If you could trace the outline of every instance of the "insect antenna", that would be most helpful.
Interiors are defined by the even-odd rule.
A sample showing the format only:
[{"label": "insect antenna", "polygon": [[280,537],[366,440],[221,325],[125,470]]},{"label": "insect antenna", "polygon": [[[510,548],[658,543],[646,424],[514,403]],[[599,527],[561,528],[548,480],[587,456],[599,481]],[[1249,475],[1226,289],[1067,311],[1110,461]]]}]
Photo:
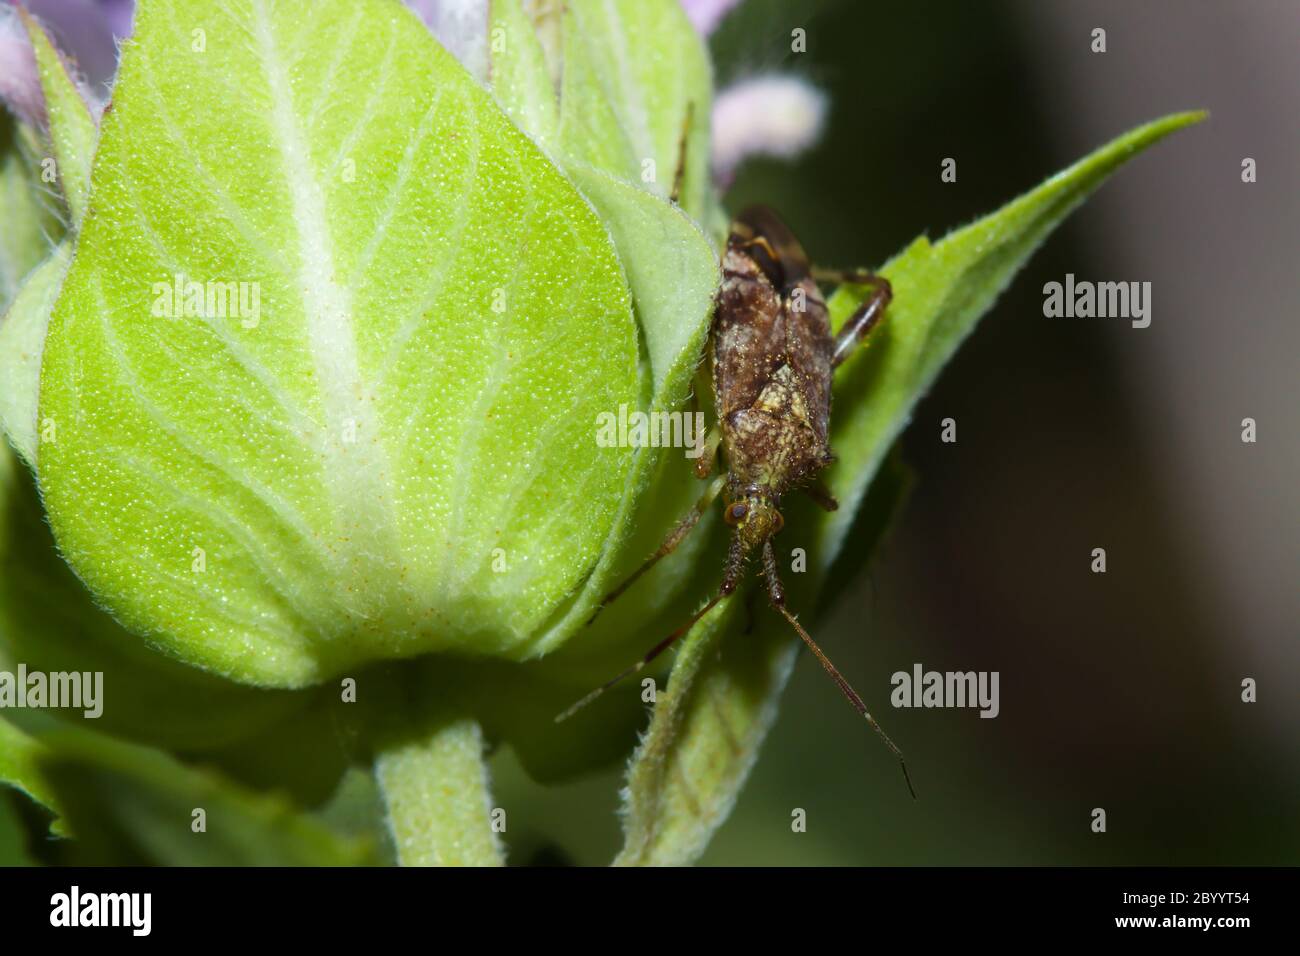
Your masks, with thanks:
[{"label": "insect antenna", "polygon": [[647,652],[643,658],[583,697],[555,718],[556,724],[564,721],[594,701],[606,691],[627,677],[641,670],[688,632],[695,624],[724,598],[728,592],[720,592],[707,603],[704,607]]},{"label": "insect antenna", "polygon": [[906,783],[912,798],[916,800],[916,794],[901,751],[888,735],[867,710],[865,703],[798,621],[782,603],[772,605],[782,614],[817,658],[852,706],[871,726],[898,760]]}]

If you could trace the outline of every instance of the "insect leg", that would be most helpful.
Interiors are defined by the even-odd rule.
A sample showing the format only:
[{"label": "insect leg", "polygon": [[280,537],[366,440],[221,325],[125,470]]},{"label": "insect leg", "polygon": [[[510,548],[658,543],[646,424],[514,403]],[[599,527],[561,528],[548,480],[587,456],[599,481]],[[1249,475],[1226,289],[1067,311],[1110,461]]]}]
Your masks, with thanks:
[{"label": "insect leg", "polygon": [[643,658],[582,698],[555,718],[556,723],[562,722],[589,704],[609,689],[627,677],[640,671],[687,633],[706,614],[726,596],[725,592],[720,592],[686,622],[653,647]]},{"label": "insect leg", "polygon": [[694,527],[720,493],[726,482],[726,474],[718,476],[710,483],[705,492],[692,508],[669,533],[657,550],[634,572],[604,597],[585,623],[591,624],[605,607],[620,596],[661,559],[674,551]]},{"label": "insect leg", "polygon": [[[718,593],[684,623],[648,651],[643,658],[582,698],[555,718],[557,723],[565,720],[624,679],[640,671],[687,633],[705,615],[720,602],[735,591],[743,574],[745,553],[738,535],[732,535],[726,567]],[[774,563],[771,573],[779,593],[780,581],[774,578]],[[747,599],[746,606],[752,616],[752,602]],[[651,562],[647,562],[637,573],[642,573]],[[720,476],[713,484],[717,484],[726,477]],[[771,551],[770,541],[765,556]],[[626,587],[636,575],[621,587]]]},{"label": "insect leg", "polygon": [[881,317],[892,298],[892,290],[888,280],[878,276],[870,276],[869,284],[875,285],[875,290],[847,320],[836,337],[832,363],[832,367],[838,367],[868,334]]},{"label": "insect leg", "polygon": [[886,280],[869,270],[863,269],[833,269],[814,265],[810,267],[810,272],[816,282],[830,284],[837,284],[873,285]]},{"label": "insect leg", "polygon": [[839,507],[838,501],[822,482],[816,480],[802,489],[814,502],[827,512],[837,511]]},{"label": "insect leg", "polygon": [[898,759],[908,788],[915,800],[916,796],[901,751],[870,714],[863,700],[786,607],[784,590],[777,571],[777,563],[774,549],[770,539],[763,546],[763,561],[769,596],[772,606],[783,616],[813,653],[853,707],[870,725]]}]

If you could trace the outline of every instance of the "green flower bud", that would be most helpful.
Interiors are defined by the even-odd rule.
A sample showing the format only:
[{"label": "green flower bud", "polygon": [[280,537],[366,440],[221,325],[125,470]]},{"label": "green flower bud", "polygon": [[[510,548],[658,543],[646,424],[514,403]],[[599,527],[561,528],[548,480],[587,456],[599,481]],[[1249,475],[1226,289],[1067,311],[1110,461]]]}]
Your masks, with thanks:
[{"label": "green flower bud", "polygon": [[[641,190],[573,152],[591,202],[409,13],[377,0],[321,6],[307,36],[289,5],[255,5],[242,15],[187,0],[143,3],[96,152],[90,206],[45,339],[36,455],[44,500],[62,553],[100,599],[128,626],[185,661],[244,682],[287,688],[317,682],[364,662],[443,651],[521,661],[555,649],[577,630],[575,613],[631,514],[639,464],[636,449],[598,445],[594,425],[600,414],[681,393],[704,331],[715,269],[709,246],[688,219],[651,190]],[[677,272],[624,262],[617,247],[655,227],[678,230],[689,245],[664,257]],[[631,303],[639,287],[679,311],[683,336],[638,331]],[[655,120],[647,145],[669,170],[685,113],[684,97]],[[602,220],[605,204],[624,222]],[[590,126],[574,139],[590,148]]]}]

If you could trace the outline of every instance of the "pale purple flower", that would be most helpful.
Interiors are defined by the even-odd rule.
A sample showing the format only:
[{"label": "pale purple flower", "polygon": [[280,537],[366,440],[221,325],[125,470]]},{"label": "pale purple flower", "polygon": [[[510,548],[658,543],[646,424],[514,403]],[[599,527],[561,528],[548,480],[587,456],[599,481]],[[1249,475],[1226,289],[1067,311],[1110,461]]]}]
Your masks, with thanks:
[{"label": "pale purple flower", "polygon": [[[19,11],[11,4],[0,5],[0,98],[21,121],[44,131],[48,123],[47,111],[30,37]],[[99,117],[103,103],[94,94],[76,59],[69,54],[50,24],[37,15],[36,3],[26,5],[44,31],[49,34],[64,67],[94,116]]]},{"label": "pale purple flower", "polygon": [[453,54],[465,68],[481,82],[486,82],[488,75],[488,28],[490,16],[489,0],[406,0],[407,5],[422,19],[443,47]]},{"label": "pale purple flower", "polygon": [[[116,53],[114,24],[123,20],[123,0],[23,0],[23,4],[47,30],[56,46],[73,66],[75,75],[83,77],[89,89],[103,89],[110,83],[116,68]],[[126,0],[125,21],[129,30],[131,0]],[[16,5],[15,0],[0,0],[9,11]],[[5,68],[0,60],[0,72]]]},{"label": "pale purple flower", "polygon": [[711,34],[726,15],[739,4],[742,0],[681,0],[682,4],[688,17],[699,33],[704,36]]},{"label": "pale purple flower", "polygon": [[25,27],[14,9],[0,7],[0,99],[23,122],[33,127],[44,128],[48,120],[35,59]]},{"label": "pale purple flower", "polygon": [[741,161],[754,156],[769,156],[786,159],[793,158],[813,145],[820,136],[825,123],[828,106],[825,94],[804,80],[788,75],[768,74],[744,80],[721,91],[715,100],[712,119],[712,166],[715,179],[722,185],[729,183]]},{"label": "pale purple flower", "polygon": [[[712,120],[712,167],[715,180],[725,189],[744,160],[758,155],[790,159],[812,146],[820,136],[828,107],[824,94],[806,82],[790,76],[770,74],[739,82],[723,89],[716,95]],[[701,36],[709,36],[742,0],[680,0],[688,17]]]},{"label": "pale purple flower", "polygon": [[119,40],[129,36],[132,30],[135,0],[99,0],[99,5],[105,20],[115,38]]}]

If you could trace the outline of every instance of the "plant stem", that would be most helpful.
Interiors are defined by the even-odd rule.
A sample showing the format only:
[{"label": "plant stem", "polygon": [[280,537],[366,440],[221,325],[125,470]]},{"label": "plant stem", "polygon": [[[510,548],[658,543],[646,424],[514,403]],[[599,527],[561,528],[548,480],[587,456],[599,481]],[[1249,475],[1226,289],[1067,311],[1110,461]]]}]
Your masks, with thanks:
[{"label": "plant stem", "polygon": [[383,740],[376,754],[374,772],[386,804],[388,824],[402,866],[500,866],[505,864],[500,843],[492,825],[492,810],[481,728],[472,718],[443,715],[426,721],[421,728]]}]

